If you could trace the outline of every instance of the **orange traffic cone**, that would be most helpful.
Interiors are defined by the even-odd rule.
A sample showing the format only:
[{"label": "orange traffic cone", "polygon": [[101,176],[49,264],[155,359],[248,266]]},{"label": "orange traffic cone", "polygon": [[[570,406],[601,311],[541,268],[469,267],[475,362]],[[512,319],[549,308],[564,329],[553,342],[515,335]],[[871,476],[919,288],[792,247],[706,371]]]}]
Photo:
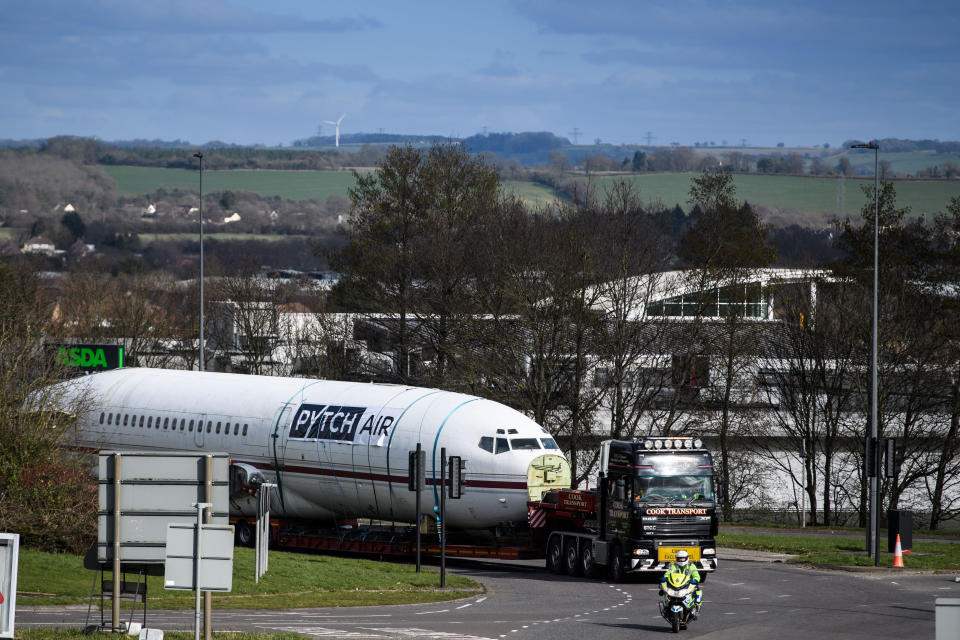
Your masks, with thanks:
[{"label": "orange traffic cone", "polygon": [[897,567],[902,568],[904,567],[903,559],[903,555],[901,545],[900,536],[901,535],[897,534],[894,550],[894,556],[893,563],[892,567],[897,568]]}]

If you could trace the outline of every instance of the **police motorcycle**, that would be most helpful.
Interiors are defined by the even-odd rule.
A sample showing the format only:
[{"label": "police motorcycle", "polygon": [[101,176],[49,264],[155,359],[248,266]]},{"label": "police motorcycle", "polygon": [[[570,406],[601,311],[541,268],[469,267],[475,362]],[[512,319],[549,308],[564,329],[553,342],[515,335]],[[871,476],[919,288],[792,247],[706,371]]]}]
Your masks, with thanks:
[{"label": "police motorcycle", "polygon": [[659,607],[661,614],[665,620],[671,624],[674,634],[686,628],[689,622],[697,619],[701,606],[702,594],[696,581],[686,572],[676,567],[672,566],[661,583]]}]

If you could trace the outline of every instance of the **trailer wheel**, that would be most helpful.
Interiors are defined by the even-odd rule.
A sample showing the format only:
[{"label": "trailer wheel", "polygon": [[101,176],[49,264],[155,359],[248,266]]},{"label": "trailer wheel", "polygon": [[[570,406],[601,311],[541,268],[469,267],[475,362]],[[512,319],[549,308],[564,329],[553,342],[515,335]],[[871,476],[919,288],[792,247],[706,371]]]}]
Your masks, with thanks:
[{"label": "trailer wheel", "polygon": [[582,574],[588,578],[592,578],[596,577],[597,567],[591,541],[585,541],[581,550],[581,564]]},{"label": "trailer wheel", "polygon": [[621,583],[626,580],[626,572],[624,567],[622,555],[619,546],[615,546],[611,551],[609,569],[610,573],[610,577],[614,582]]},{"label": "trailer wheel", "polygon": [[546,559],[546,566],[547,570],[557,574],[563,574],[563,557],[561,539],[559,535],[551,537],[547,546]]},{"label": "trailer wheel", "polygon": [[582,574],[582,568],[580,562],[579,546],[577,538],[571,538],[566,542],[564,552],[564,569],[567,574],[573,576],[578,576]]},{"label": "trailer wheel", "polygon": [[253,547],[255,543],[254,528],[247,521],[241,520],[236,523],[235,528],[235,546]]}]

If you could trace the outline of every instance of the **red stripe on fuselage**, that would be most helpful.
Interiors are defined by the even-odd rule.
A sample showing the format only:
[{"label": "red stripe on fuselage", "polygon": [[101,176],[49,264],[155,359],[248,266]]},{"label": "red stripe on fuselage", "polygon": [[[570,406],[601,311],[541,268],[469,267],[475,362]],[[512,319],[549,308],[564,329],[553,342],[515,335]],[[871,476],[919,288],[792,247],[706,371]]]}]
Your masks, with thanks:
[{"label": "red stripe on fuselage", "polygon": [[[408,481],[407,476],[390,476],[386,474],[369,473],[365,472],[337,470],[300,465],[282,465],[278,470],[282,473],[296,473],[309,475],[328,476],[406,485]],[[493,480],[468,480],[464,481],[467,487],[508,489],[509,490],[527,490],[527,482],[517,482]],[[260,469],[269,470],[275,470],[274,466],[268,463],[258,462],[247,462],[235,459],[234,462],[242,462]],[[432,477],[428,477],[424,480],[428,486],[435,484],[440,485],[439,478],[435,482]]]}]

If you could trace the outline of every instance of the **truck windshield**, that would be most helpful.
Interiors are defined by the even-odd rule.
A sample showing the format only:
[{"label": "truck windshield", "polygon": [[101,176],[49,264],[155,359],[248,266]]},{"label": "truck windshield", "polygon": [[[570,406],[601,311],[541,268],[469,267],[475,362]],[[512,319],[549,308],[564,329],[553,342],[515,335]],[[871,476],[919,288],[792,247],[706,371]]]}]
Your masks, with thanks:
[{"label": "truck windshield", "polygon": [[680,475],[676,476],[634,477],[634,501],[644,503],[648,502],[714,500],[713,477],[700,475]]}]

